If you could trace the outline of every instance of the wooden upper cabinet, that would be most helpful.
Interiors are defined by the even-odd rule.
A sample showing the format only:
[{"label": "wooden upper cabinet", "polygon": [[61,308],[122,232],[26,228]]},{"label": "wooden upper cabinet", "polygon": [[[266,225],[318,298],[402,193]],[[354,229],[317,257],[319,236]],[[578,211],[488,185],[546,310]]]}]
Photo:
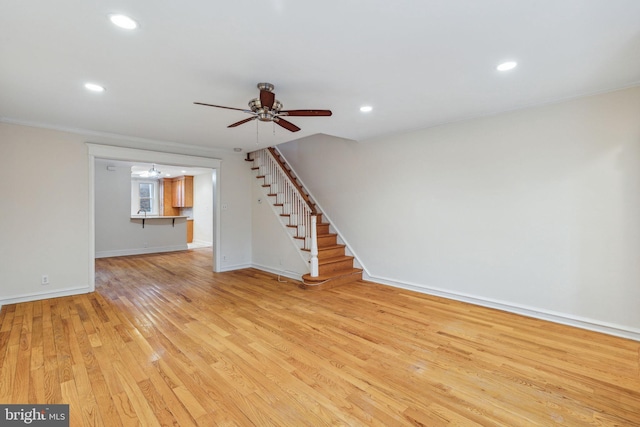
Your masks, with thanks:
[{"label": "wooden upper cabinet", "polygon": [[163,178],[163,203],[162,201],[163,209],[163,216],[176,216],[180,215],[180,209],[173,207],[173,183],[171,178]]},{"label": "wooden upper cabinet", "polygon": [[172,206],[177,208],[184,207],[193,207],[193,176],[180,176],[182,177],[172,178]]}]

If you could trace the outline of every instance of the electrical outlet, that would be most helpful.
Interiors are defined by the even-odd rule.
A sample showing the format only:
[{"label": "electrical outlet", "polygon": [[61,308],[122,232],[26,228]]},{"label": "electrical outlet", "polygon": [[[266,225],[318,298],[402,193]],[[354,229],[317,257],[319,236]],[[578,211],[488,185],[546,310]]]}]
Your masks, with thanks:
[{"label": "electrical outlet", "polygon": [[222,256],[223,261],[226,261],[227,260],[227,256],[225,255]]},{"label": "electrical outlet", "polygon": [[41,285],[48,285],[50,284],[48,275],[42,275],[41,278]]}]

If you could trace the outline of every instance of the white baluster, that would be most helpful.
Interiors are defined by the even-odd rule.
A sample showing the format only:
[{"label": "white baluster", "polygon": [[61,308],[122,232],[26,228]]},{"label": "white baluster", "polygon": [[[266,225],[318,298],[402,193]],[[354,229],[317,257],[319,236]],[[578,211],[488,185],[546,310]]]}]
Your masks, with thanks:
[{"label": "white baluster", "polygon": [[317,215],[311,215],[311,245],[310,252],[311,250],[310,268],[311,272],[310,273],[311,277],[318,277],[319,273],[318,258],[317,233],[316,227],[317,219]]}]

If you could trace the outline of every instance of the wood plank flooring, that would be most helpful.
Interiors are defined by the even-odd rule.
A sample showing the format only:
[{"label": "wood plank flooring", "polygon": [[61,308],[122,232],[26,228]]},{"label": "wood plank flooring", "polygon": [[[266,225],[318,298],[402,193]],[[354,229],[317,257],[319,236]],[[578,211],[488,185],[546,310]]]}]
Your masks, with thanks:
[{"label": "wood plank flooring", "polygon": [[0,315],[0,403],[70,403],[71,426],[317,426],[332,425],[365,426],[441,425],[482,426],[640,426],[640,343],[362,281],[314,293],[298,288],[297,283],[251,269],[219,274],[211,272],[211,250],[203,250],[96,260],[96,293],[3,306]]}]

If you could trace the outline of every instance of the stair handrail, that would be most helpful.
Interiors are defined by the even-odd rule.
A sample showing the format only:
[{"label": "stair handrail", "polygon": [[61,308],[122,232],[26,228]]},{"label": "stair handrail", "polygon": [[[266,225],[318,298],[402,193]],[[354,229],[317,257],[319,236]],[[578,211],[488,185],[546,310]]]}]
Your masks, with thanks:
[{"label": "stair handrail", "polygon": [[295,178],[280,159],[273,147],[267,148],[248,153],[247,158],[257,162],[258,175],[264,177],[265,185],[269,186],[271,195],[276,197],[276,203],[282,206],[283,214],[288,215],[290,224],[296,226],[296,235],[303,238],[303,248],[310,251],[310,277],[319,277],[318,260],[317,232],[316,228],[318,211],[317,213],[315,205],[301,187]]},{"label": "stair handrail", "polygon": [[282,161],[280,155],[275,147],[268,147],[267,149],[271,155],[274,161],[280,166],[281,172],[285,174],[294,187],[297,189],[300,196],[306,203],[311,211],[311,213],[317,215],[316,205],[312,202],[309,196],[305,191],[294,175],[292,174],[291,170],[287,168],[285,162]]}]

